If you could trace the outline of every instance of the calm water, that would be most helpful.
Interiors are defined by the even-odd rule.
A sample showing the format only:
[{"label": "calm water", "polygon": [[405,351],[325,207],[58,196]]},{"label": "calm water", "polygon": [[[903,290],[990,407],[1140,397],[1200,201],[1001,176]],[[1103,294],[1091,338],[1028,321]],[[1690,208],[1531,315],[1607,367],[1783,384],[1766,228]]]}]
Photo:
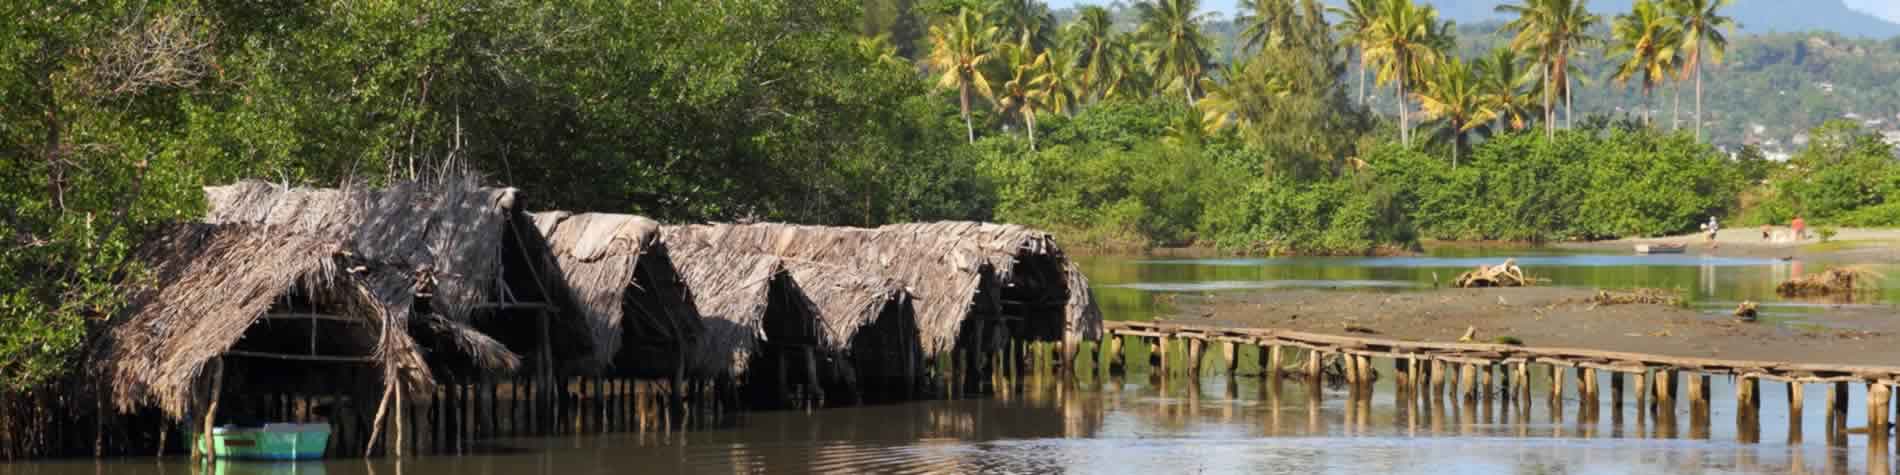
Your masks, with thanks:
[{"label": "calm water", "polygon": [[[1711,408],[1702,415],[1680,403],[1672,416],[1658,420],[1627,403],[1618,410],[1605,397],[1589,412],[1572,393],[1555,412],[1540,390],[1528,409],[1509,403],[1425,405],[1397,398],[1388,380],[1362,401],[1328,388],[1315,396],[1303,385],[1289,382],[1274,390],[1255,379],[1212,376],[1196,381],[1154,381],[1138,358],[1125,379],[1105,381],[1090,376],[1070,387],[1043,378],[995,398],[823,410],[750,413],[718,428],[671,435],[631,434],[489,441],[486,453],[373,461],[349,460],[292,464],[223,464],[214,471],[233,474],[662,473],[968,473],[1518,473],[1863,473],[1890,470],[1895,446],[1870,445],[1864,436],[1829,439],[1823,385],[1807,386],[1806,416],[1791,424],[1781,383],[1764,383],[1761,416],[1754,422],[1738,417],[1730,381],[1715,378]],[[1093,257],[1082,262],[1110,319],[1145,319],[1167,311],[1165,295],[1271,288],[1328,288],[1389,292],[1428,288],[1472,267],[1515,256],[1530,273],[1560,286],[1681,288],[1710,313],[1745,299],[1766,302],[1768,312],[1791,320],[1828,304],[1784,301],[1773,296],[1772,285],[1794,273],[1820,271],[1821,264],[1686,256],[1631,257],[1524,250],[1455,249],[1415,258],[1166,260]],[[0,474],[198,473],[184,458],[0,464]],[[1864,420],[1861,387],[1850,393],[1850,424]],[[1863,300],[1862,305],[1892,305],[1900,296],[1889,290]],[[1540,375],[1531,385],[1547,387]]]}]

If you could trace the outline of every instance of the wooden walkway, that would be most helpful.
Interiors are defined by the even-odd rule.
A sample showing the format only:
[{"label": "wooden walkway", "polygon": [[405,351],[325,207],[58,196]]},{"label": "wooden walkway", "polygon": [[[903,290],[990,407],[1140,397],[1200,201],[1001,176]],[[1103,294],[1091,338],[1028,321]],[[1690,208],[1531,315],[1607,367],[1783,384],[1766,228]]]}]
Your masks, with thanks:
[{"label": "wooden walkway", "polygon": [[1500,392],[1530,398],[1529,384],[1512,385],[1510,381],[1528,382],[1533,370],[1550,376],[1550,398],[1562,397],[1567,372],[1574,372],[1577,396],[1594,401],[1600,393],[1598,372],[1610,372],[1610,396],[1619,406],[1624,399],[1625,379],[1631,380],[1636,401],[1650,400],[1656,407],[1672,408],[1679,395],[1677,382],[1686,380],[1688,402],[1706,407],[1710,393],[1709,376],[1736,377],[1738,408],[1759,409],[1762,380],[1785,382],[1790,417],[1800,417],[1804,384],[1829,384],[1828,414],[1846,415],[1849,384],[1866,384],[1868,427],[1884,427],[1897,410],[1889,409],[1900,378],[1900,366],[1800,364],[1769,361],[1684,357],[1568,348],[1476,343],[1411,341],[1363,336],[1346,336],[1270,329],[1166,322],[1104,322],[1108,371],[1124,369],[1123,347],[1128,340],[1147,345],[1167,373],[1170,352],[1184,351],[1188,374],[1199,375],[1203,352],[1208,344],[1222,345],[1230,374],[1237,365],[1238,346],[1259,347],[1260,365],[1271,379],[1286,371],[1314,379],[1321,377],[1322,366],[1336,364],[1349,385],[1369,387],[1374,378],[1372,358],[1392,359],[1399,389],[1462,394],[1468,398]]}]

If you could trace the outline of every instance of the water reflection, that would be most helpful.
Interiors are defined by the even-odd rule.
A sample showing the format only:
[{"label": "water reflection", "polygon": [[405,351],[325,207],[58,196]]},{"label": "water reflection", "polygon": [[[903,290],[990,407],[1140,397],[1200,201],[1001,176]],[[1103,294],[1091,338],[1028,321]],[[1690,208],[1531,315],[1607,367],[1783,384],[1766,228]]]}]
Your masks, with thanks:
[{"label": "water reflection", "polygon": [[[1471,398],[1452,388],[1403,390],[1388,376],[1368,387],[1321,387],[1301,382],[1219,377],[1157,385],[1087,377],[1075,384],[1027,384],[1008,397],[799,412],[750,413],[729,428],[663,436],[630,434],[489,441],[487,445],[507,450],[460,457],[411,457],[398,464],[389,460],[341,460],[301,464],[221,464],[216,474],[374,474],[639,472],[644,473],[1041,473],[1064,472],[1095,473],[1501,473],[1737,473],[1758,472],[1855,473],[1887,470],[1892,449],[1884,438],[1834,437],[1834,417],[1789,418],[1783,398],[1766,398],[1759,411],[1736,405],[1733,383],[1714,377],[1708,404],[1646,405],[1633,393],[1624,400],[1578,392],[1584,384],[1568,384],[1563,398],[1548,399],[1548,375],[1534,375],[1526,386],[1499,369],[1488,387],[1481,377]],[[196,474],[193,463],[175,458],[0,465],[0,475],[103,473]],[[1805,443],[1802,434],[1830,434],[1824,441]],[[1807,406],[1825,407],[1819,397]]]}]

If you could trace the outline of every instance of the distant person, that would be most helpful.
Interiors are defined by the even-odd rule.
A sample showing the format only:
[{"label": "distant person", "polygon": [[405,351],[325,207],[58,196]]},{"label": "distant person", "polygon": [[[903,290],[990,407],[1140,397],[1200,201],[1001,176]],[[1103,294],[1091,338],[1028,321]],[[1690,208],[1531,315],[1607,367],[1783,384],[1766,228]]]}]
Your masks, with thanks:
[{"label": "distant person", "polygon": [[1771,226],[1767,224],[1763,224],[1760,228],[1763,241],[1770,241],[1772,232]]},{"label": "distant person", "polygon": [[1719,243],[1716,243],[1719,225],[1716,217],[1712,216],[1706,226],[1707,232],[1707,240],[1714,247],[1719,247]]},{"label": "distant person", "polygon": [[1805,239],[1805,221],[1800,215],[1796,215],[1791,222],[1791,226],[1794,237],[1797,241]]}]

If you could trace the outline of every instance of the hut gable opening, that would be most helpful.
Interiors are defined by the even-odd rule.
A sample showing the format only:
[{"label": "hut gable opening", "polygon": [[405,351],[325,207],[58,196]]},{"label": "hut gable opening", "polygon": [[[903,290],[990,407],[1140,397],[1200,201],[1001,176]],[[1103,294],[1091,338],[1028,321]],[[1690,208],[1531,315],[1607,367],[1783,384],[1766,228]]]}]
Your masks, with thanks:
[{"label": "hut gable opening", "polygon": [[555,258],[557,270],[585,319],[593,352],[582,365],[586,370],[649,378],[674,376],[683,366],[685,349],[699,337],[703,325],[666,245],[659,240],[659,223],[638,216],[592,213],[541,212],[533,215],[534,224]]}]

